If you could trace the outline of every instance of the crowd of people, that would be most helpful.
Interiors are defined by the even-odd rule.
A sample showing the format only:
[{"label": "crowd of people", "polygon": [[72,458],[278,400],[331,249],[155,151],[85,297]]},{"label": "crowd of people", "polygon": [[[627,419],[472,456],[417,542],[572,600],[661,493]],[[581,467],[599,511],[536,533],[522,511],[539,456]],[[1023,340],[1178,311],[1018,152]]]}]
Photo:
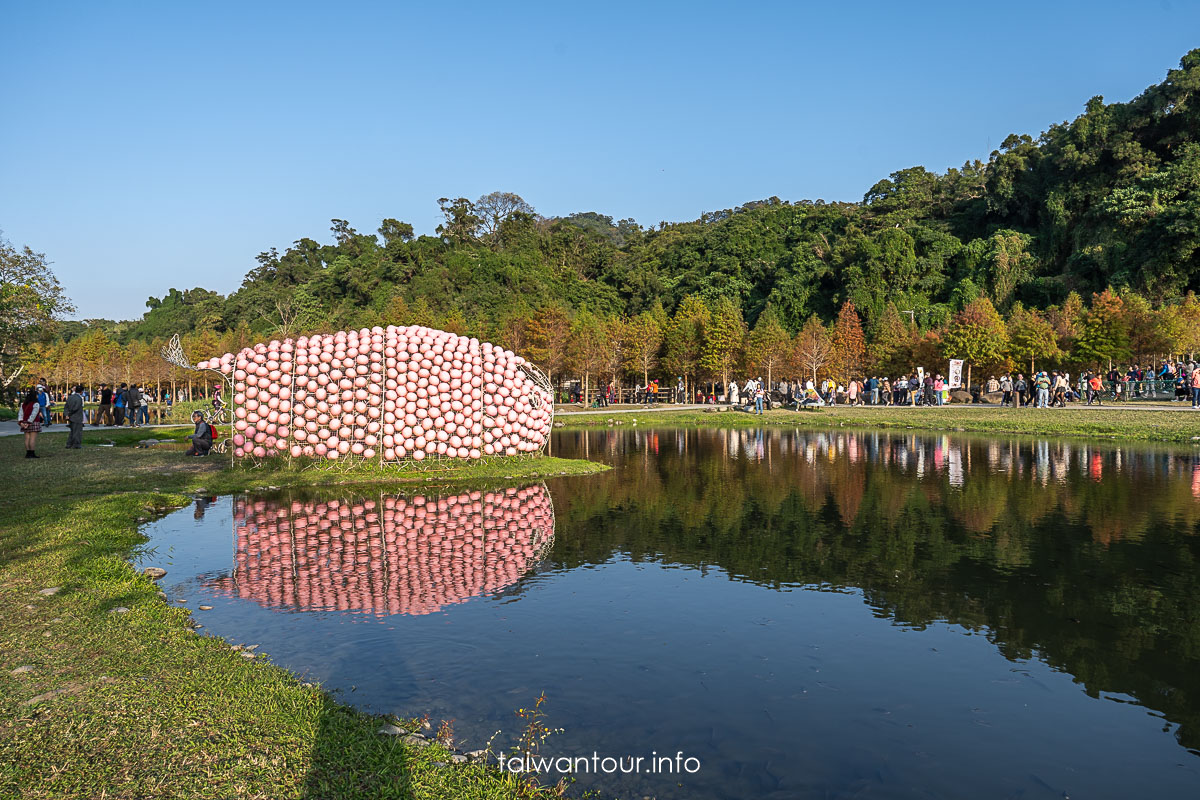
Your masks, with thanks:
[{"label": "crowd of people", "polygon": [[[116,387],[101,383],[95,392],[82,385],[77,385],[67,394],[48,390],[47,381],[43,380],[28,388],[20,400],[17,421],[26,441],[26,458],[36,458],[36,439],[43,428],[52,427],[55,403],[61,403],[68,431],[67,449],[82,449],[82,427],[90,420],[92,427],[107,426],[136,428],[150,424],[150,406],[161,402],[169,409],[174,402],[170,391],[164,391],[161,397],[147,391],[143,385],[136,383],[122,383]],[[88,403],[96,403],[94,410],[88,407]]]}]

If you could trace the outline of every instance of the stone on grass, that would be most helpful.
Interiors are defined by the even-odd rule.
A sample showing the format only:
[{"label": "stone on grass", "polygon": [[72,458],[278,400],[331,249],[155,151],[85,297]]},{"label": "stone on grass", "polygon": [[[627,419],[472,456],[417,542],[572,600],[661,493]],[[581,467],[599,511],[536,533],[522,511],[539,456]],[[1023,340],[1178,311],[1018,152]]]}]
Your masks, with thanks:
[{"label": "stone on grass", "polygon": [[76,691],[78,687],[70,686],[50,691],[35,696],[22,702],[22,705],[27,706],[33,705],[50,700],[61,695],[70,693]]},{"label": "stone on grass", "polygon": [[111,609],[109,613],[124,614],[130,611],[129,607],[119,606]]},{"label": "stone on grass", "polygon": [[17,675],[27,673],[34,671],[34,667],[31,665],[22,665],[10,671],[10,675]]},{"label": "stone on grass", "polygon": [[252,659],[255,657],[253,653],[244,651],[241,651],[240,654],[244,659]]},{"label": "stone on grass", "polygon": [[402,741],[406,744],[418,747],[426,747],[432,744],[432,741],[417,733],[409,733],[403,737]]},{"label": "stone on grass", "polygon": [[406,730],[393,724],[385,724],[378,730],[378,734],[391,736],[396,735],[404,735],[408,733]]},{"label": "stone on grass", "polygon": [[47,597],[52,596],[58,593],[61,589],[61,587],[50,587],[39,590],[38,594]]},{"label": "stone on grass", "polygon": [[164,569],[159,567],[148,567],[143,570],[143,575],[147,576],[154,580],[158,580],[165,576],[168,572]]},{"label": "stone on grass", "polygon": [[455,754],[451,756],[451,761],[456,764],[466,763],[468,760],[465,755]]}]

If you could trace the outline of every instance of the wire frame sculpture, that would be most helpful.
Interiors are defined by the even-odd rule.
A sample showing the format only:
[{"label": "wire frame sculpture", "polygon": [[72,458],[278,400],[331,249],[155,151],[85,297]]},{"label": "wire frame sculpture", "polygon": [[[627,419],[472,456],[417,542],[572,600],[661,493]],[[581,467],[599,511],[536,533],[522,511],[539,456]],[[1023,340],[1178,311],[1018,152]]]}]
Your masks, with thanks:
[{"label": "wire frame sculpture", "polygon": [[301,460],[313,468],[348,469],[358,463],[407,464],[405,468],[436,471],[456,459],[485,460],[497,456],[538,455],[545,451],[553,424],[552,384],[541,370],[508,350],[475,339],[417,326],[400,328],[388,326],[263,343],[191,365],[176,335],[162,352],[165,360],[179,367],[218,373],[228,385],[235,430],[232,440],[233,456],[253,462],[276,457]]},{"label": "wire frame sculpture", "polygon": [[[217,369],[204,368],[191,364],[183,349],[179,334],[174,334],[168,342],[161,350],[161,355],[163,359],[173,366],[191,371],[208,372],[221,381],[227,389],[232,387],[232,377]],[[232,436],[213,441],[211,451],[220,455],[228,453],[232,456]],[[217,418],[213,412],[202,411],[205,421],[215,425],[219,423],[225,423],[224,419]]]}]

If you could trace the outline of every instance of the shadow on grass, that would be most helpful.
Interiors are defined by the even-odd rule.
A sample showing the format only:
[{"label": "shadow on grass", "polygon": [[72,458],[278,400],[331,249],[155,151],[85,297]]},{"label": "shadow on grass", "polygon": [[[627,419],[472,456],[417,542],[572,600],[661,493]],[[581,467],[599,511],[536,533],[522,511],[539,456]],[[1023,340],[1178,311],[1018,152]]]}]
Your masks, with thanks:
[{"label": "shadow on grass", "polygon": [[318,800],[336,797],[382,798],[387,797],[411,797],[414,793],[408,757],[397,737],[381,735],[376,732],[377,724],[359,712],[338,703],[327,696],[321,709],[318,728],[311,752],[311,763],[304,785],[303,797]]}]

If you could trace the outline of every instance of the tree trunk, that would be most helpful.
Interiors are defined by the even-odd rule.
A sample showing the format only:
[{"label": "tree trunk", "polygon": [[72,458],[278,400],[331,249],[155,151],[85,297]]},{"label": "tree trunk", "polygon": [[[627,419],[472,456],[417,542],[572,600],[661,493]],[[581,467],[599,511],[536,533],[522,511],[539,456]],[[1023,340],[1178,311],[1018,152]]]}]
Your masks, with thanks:
[{"label": "tree trunk", "polygon": [[969,392],[971,383],[971,374],[972,366],[969,362],[967,365],[967,378],[965,390]]}]

